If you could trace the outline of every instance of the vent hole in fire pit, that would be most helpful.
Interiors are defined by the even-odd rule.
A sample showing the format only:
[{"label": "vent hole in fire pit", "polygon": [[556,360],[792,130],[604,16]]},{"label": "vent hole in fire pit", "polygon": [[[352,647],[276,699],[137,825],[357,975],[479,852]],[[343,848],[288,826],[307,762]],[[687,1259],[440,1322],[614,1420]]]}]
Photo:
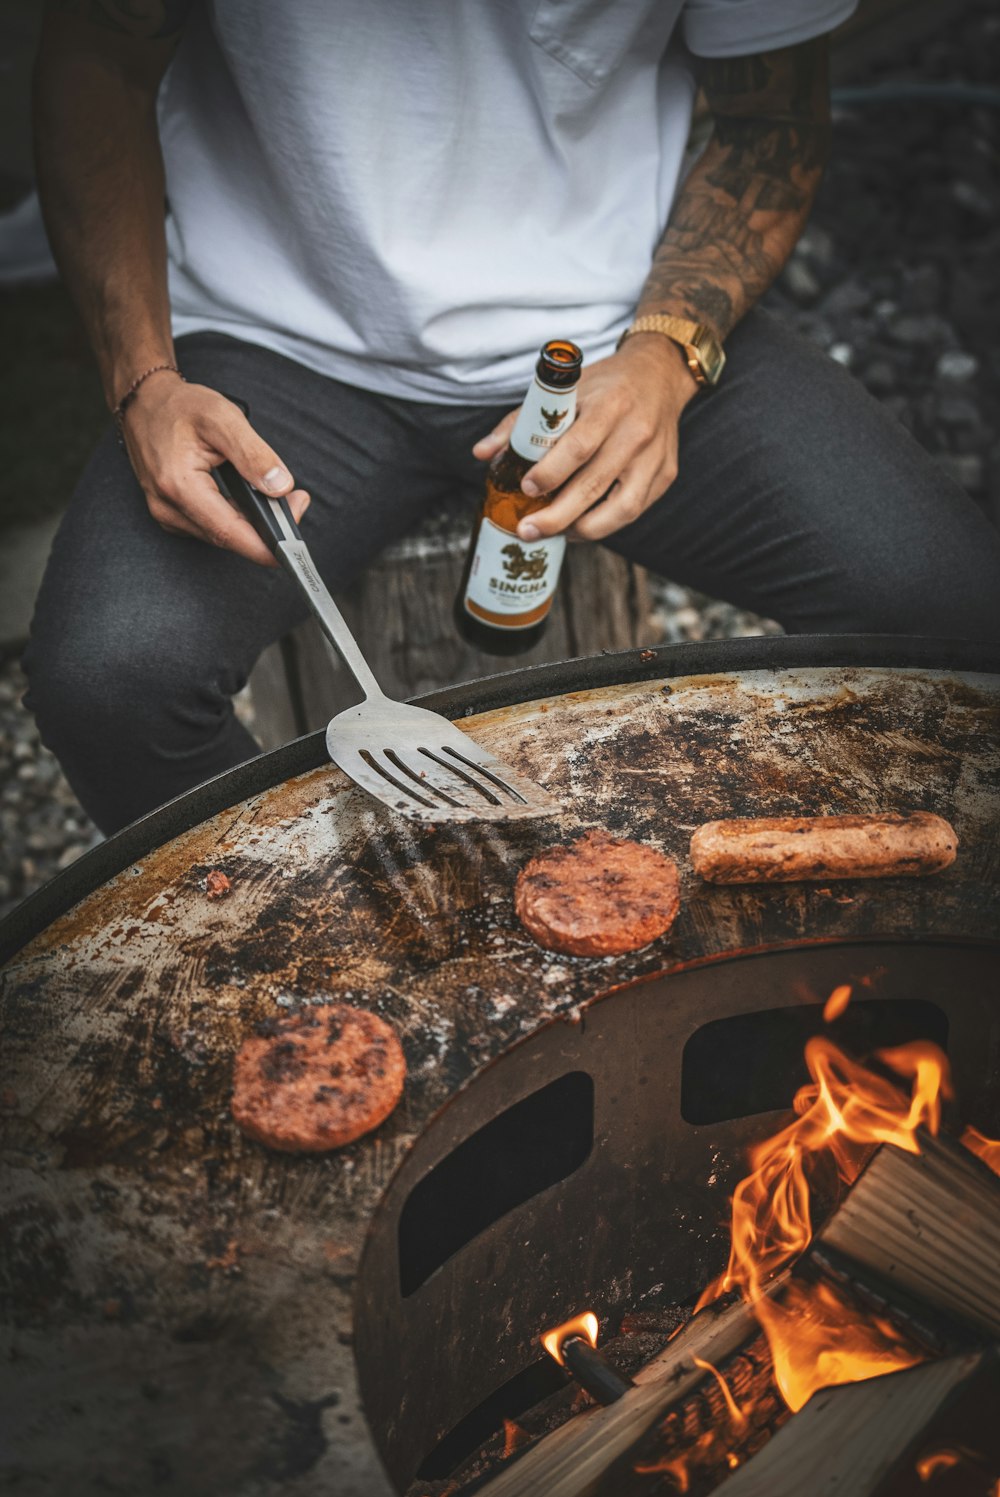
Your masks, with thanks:
[{"label": "vent hole in fire pit", "polygon": [[593,1144],[594,1084],[587,1072],[575,1071],[566,1074],[513,1105],[461,1143],[414,1187],[400,1213],[398,1235],[400,1291],[404,1299],[418,1290],[432,1274],[473,1239],[511,1211],[572,1174],[588,1158]]},{"label": "vent hole in fire pit", "polygon": [[[809,1080],[803,1052],[807,1039],[831,1027],[823,1025],[823,1006],[817,1004],[739,1014],[705,1024],[690,1036],[682,1055],[681,1114],[685,1122],[696,1125],[717,1123],[786,1108],[794,1092]],[[922,1000],[854,1000],[832,1031],[839,1045],[858,1055],[919,1039],[928,1039],[947,1050],[948,1019],[935,1003]]]},{"label": "vent hole in fire pit", "polygon": [[522,1414],[565,1386],[568,1381],[567,1375],[551,1357],[546,1356],[510,1379],[462,1419],[434,1448],[421,1463],[416,1472],[417,1479],[425,1481],[444,1480],[503,1426],[505,1420],[516,1421]]}]

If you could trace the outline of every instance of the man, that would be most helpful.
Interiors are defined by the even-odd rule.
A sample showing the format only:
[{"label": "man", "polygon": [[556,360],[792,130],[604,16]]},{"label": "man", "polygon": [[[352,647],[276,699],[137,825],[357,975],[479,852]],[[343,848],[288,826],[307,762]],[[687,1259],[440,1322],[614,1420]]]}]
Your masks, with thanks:
[{"label": "man", "polygon": [[[852,10],[853,0],[393,0],[203,0],[55,0],[49,6],[36,74],[38,176],[51,241],[89,332],[125,450],[110,430],[83,476],[53,550],[26,659],[32,709],[84,806],[107,832],[256,751],[229,704],[261,650],[304,616],[293,589],[246,523],[218,495],[209,470],[226,456],[265,493],[286,495],[306,534],[328,583],[337,589],[443,496],[481,494],[482,464],[503,446],[542,341],[570,336],[586,354],[577,422],[523,481],[555,499],[520,527],[524,540],[561,531],[602,542],[668,576],[777,618],[788,629],[999,637],[1000,541],[976,509],[840,368],[752,306],[786,261],[807,217],[829,146],[825,32]],[[712,141],[678,186],[696,80],[715,118]]]}]

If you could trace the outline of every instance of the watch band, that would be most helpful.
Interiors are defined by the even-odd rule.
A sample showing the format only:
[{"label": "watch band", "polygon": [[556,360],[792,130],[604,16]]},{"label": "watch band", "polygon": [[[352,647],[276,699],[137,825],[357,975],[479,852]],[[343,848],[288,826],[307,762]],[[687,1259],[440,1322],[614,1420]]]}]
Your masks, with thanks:
[{"label": "watch band", "polygon": [[635,333],[655,332],[667,337],[680,348],[695,380],[701,386],[714,386],[718,381],[725,363],[725,354],[716,336],[707,326],[664,314],[647,314],[639,317],[625,330],[618,342],[618,348]]}]

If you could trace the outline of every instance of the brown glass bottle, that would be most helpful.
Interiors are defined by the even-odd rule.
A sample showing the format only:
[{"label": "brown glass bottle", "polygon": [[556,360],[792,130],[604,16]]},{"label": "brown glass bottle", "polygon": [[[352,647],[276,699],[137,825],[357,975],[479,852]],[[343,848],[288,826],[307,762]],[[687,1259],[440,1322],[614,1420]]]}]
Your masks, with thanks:
[{"label": "brown glass bottle", "polygon": [[521,481],[526,473],[573,423],[582,352],[568,340],[550,340],[541,350],[535,373],[507,447],[490,463],[482,509],[471,539],[454,610],[456,628],[466,641],[486,653],[501,655],[519,654],[531,648],[542,636],[554,596],[565,548],[563,536],[532,542],[519,541],[516,532],[519,521],[548,504],[548,496],[530,497],[521,491]]}]

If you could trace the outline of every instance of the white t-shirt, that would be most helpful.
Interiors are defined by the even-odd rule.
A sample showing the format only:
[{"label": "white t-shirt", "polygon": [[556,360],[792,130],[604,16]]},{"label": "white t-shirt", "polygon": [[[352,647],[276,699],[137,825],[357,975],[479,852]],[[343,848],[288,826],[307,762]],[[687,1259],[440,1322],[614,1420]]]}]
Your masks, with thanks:
[{"label": "white t-shirt", "polygon": [[539,346],[550,337],[571,337],[589,360],[607,355],[631,318],[675,193],[687,140],[694,89],[689,53],[734,57],[793,44],[830,29],[853,10],[854,0],[296,0],[215,0],[195,9],[160,95],[160,125],[167,176],[169,272],[175,334],[213,328],[271,349],[353,385],[419,400],[460,405],[520,398],[530,379]]}]

